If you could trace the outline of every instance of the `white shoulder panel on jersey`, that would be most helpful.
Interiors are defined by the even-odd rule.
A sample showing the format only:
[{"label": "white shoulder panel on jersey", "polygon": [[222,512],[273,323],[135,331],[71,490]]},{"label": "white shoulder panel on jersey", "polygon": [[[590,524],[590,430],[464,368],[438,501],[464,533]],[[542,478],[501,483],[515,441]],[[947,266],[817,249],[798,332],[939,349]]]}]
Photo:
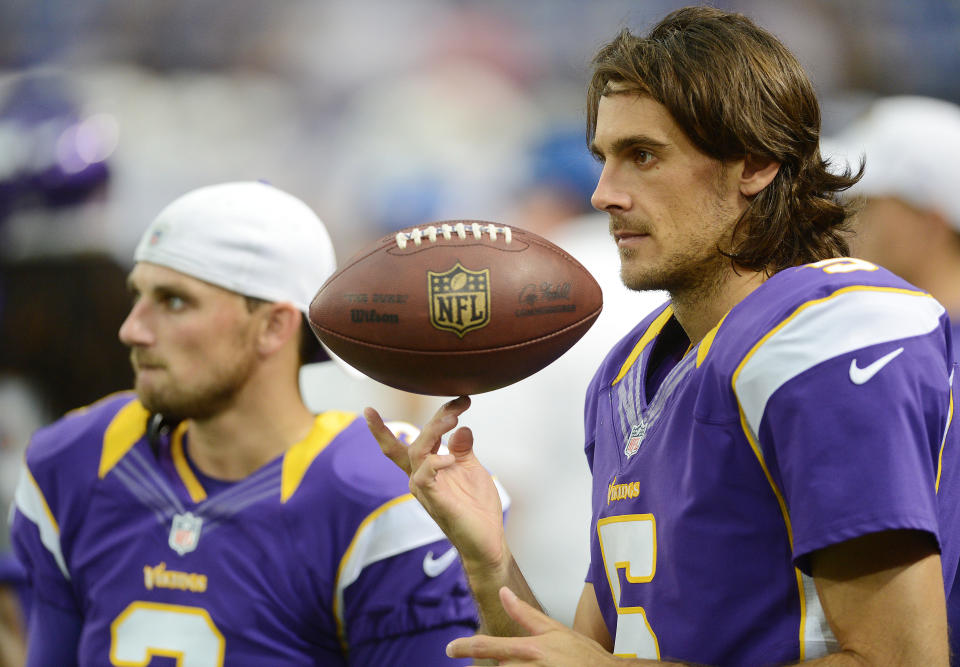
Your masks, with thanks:
[{"label": "white shoulder panel on jersey", "polygon": [[21,467],[21,471],[14,498],[15,507],[25,517],[34,523],[38,528],[41,540],[53,557],[62,573],[67,580],[71,578],[62,553],[59,540],[59,528],[40,489],[25,463]]},{"label": "white shoulder panel on jersey", "polygon": [[[334,610],[341,632],[346,632],[343,615],[343,596],[345,589],[358,579],[363,569],[374,563],[446,538],[444,534],[422,506],[410,493],[394,499],[373,512],[363,521],[341,561],[336,584]],[[510,500],[505,490],[498,481],[494,479],[504,512],[508,509]]]},{"label": "white shoulder panel on jersey", "polygon": [[839,292],[826,298],[806,303],[763,338],[746,356],[734,376],[734,389],[750,429],[757,435],[768,400],[779,387],[805,371],[825,361],[861,348],[929,333],[939,327],[944,307],[927,294],[882,288],[865,287]]}]

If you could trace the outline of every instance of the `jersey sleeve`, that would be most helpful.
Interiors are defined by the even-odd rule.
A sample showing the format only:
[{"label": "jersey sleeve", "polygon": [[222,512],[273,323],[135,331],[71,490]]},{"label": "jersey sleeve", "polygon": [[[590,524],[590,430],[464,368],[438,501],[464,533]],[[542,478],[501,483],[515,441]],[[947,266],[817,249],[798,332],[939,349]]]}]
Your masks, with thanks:
[{"label": "jersey sleeve", "polygon": [[68,612],[80,613],[71,583],[71,577],[64,558],[60,537],[60,528],[43,493],[26,464],[22,468],[15,496],[11,536],[14,550],[19,561],[23,564],[32,594],[35,599]]},{"label": "jersey sleeve", "polygon": [[[29,622],[29,626],[26,667],[47,667],[51,665],[62,667],[72,667],[78,664],[77,648],[82,630],[83,620],[79,612],[65,610],[58,606],[51,605],[42,600],[36,600],[32,606]],[[56,641],[49,640],[55,637]]]},{"label": "jersey sleeve", "polygon": [[347,654],[351,665],[388,664],[445,664],[444,646],[455,638],[472,635],[478,626],[477,612],[455,549],[444,539],[372,562],[363,567],[356,580],[343,590],[343,617],[348,643]]},{"label": "jersey sleeve", "polygon": [[[335,543],[325,547],[336,552],[331,565],[326,558],[313,558],[315,577],[323,579],[327,570],[333,572],[331,610],[341,648],[351,664],[447,664],[444,648],[452,639],[475,633],[479,618],[456,551],[427,512],[409,492],[409,478],[384,455],[361,419],[343,431],[326,461],[320,456],[312,472],[317,475],[313,488],[319,488],[321,478],[327,494],[323,503],[338,510],[330,516]],[[389,423],[398,436],[411,440],[417,436],[413,426]],[[497,482],[504,513],[509,508],[509,497]]]},{"label": "jersey sleeve", "polygon": [[803,305],[753,347],[738,369],[732,383],[742,410],[744,430],[779,499],[792,540],[795,561],[802,570],[809,572],[808,555],[815,550],[873,532],[896,529],[916,529],[937,536],[936,480],[938,452],[952,414],[950,363],[946,346],[946,319],[943,307],[926,294],[880,288],[849,290]]},{"label": "jersey sleeve", "polygon": [[93,487],[97,480],[97,472],[105,431],[118,411],[133,402],[133,395],[128,392],[110,396],[92,405],[73,412],[36,432],[29,443],[21,469],[12,509],[11,537],[15,553],[26,571],[32,595],[50,605],[74,614],[79,610],[71,573],[71,537],[84,519]]},{"label": "jersey sleeve", "polygon": [[[408,493],[387,503],[369,516],[355,535],[338,571],[334,608],[352,664],[434,664],[446,660],[443,649],[451,639],[474,634],[479,618],[458,554],[423,507]],[[498,482],[502,505],[507,508],[510,500]],[[407,655],[410,659],[398,661],[396,655]]]}]

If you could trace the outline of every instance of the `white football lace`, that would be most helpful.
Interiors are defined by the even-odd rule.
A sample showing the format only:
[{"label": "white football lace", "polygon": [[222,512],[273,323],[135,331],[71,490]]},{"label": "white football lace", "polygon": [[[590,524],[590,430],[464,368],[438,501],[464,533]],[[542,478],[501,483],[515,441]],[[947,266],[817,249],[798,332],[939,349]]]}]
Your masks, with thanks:
[{"label": "white football lace", "polygon": [[418,227],[411,230],[398,232],[395,238],[399,248],[404,249],[410,240],[417,246],[422,246],[424,237],[432,243],[437,241],[438,233],[446,240],[452,239],[454,233],[461,239],[466,239],[469,232],[476,239],[481,239],[484,233],[488,233],[492,241],[497,241],[498,234],[502,233],[506,244],[510,244],[512,240],[512,229],[506,226],[498,227],[492,223],[485,225],[474,222],[468,226],[461,222],[451,225],[445,223],[439,226],[430,225],[422,229]]}]

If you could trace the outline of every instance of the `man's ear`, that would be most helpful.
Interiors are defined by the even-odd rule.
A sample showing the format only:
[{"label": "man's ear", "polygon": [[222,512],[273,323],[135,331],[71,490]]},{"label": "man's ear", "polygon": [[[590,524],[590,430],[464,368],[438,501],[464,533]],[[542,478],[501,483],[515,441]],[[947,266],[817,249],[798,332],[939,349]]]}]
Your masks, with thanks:
[{"label": "man's ear", "polygon": [[258,348],[262,354],[269,355],[274,353],[288,343],[291,339],[295,340],[300,327],[302,316],[299,310],[290,303],[276,302],[267,304],[266,312],[263,313],[263,319],[258,337]]},{"label": "man's ear", "polygon": [[780,162],[769,158],[749,154],[745,157],[739,180],[740,193],[746,197],[754,196],[771,183],[780,168]]}]

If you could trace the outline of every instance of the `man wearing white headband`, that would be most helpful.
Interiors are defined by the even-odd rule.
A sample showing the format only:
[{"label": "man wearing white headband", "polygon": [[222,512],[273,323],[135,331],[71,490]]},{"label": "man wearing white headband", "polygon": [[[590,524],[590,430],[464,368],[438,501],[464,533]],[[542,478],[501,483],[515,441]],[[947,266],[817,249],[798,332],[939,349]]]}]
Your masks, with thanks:
[{"label": "man wearing white headband", "polygon": [[[455,551],[408,491],[407,478],[381,455],[363,420],[336,410],[313,415],[302,400],[298,380],[303,344],[311,338],[303,319],[315,291],[335,269],[334,251],[323,223],[298,199],[264,183],[241,182],[204,187],[182,196],[163,210],[143,234],[128,281],[134,304],[119,331],[135,370],[135,392],[112,395],[37,432],[29,448],[15,504],[13,534],[17,554],[27,567],[36,597],[30,624],[28,665],[150,664],[153,657],[177,657],[177,665],[284,666],[291,665],[450,664],[443,647],[453,638],[474,632],[476,615]],[[394,425],[403,438],[416,436],[412,426]]]}]

